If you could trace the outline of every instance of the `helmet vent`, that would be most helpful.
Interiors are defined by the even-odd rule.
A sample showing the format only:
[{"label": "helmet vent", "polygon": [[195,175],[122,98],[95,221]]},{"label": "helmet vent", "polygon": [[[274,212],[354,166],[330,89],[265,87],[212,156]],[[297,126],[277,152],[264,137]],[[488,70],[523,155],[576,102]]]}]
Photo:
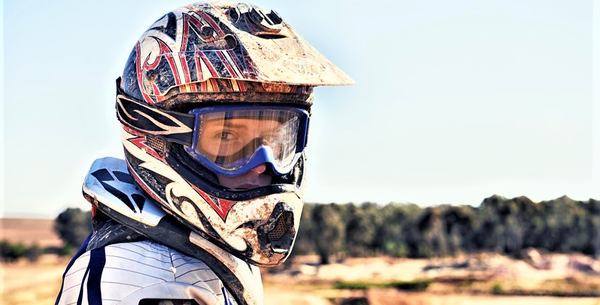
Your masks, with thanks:
[{"label": "helmet vent", "polygon": [[282,34],[266,33],[255,33],[255,36],[265,39],[276,39],[285,38],[286,36]]},{"label": "helmet vent", "polygon": [[236,38],[232,35],[229,34],[225,36],[224,39],[227,45],[228,50],[229,49],[232,49],[236,47],[237,46],[237,42]]},{"label": "helmet vent", "polygon": [[278,39],[287,37],[286,35],[281,33],[284,26],[283,18],[274,10],[264,10],[244,3],[240,3],[235,7],[228,9],[226,13],[230,20],[237,28],[250,33],[258,37],[265,39]]},{"label": "helmet vent", "polygon": [[206,26],[202,26],[200,30],[200,34],[204,39],[208,38],[212,38],[213,34],[214,34],[214,30],[212,27],[208,26],[204,25]]},{"label": "helmet vent", "polygon": [[146,141],[149,147],[153,149],[162,157],[164,157],[164,154],[166,150],[166,142],[163,138],[156,136],[151,135],[147,135],[146,137]]},{"label": "helmet vent", "polygon": [[280,215],[275,224],[272,230],[268,232],[267,236],[269,240],[274,241],[280,240],[285,236],[289,229],[289,228],[293,227],[293,214],[289,212],[285,212]]}]

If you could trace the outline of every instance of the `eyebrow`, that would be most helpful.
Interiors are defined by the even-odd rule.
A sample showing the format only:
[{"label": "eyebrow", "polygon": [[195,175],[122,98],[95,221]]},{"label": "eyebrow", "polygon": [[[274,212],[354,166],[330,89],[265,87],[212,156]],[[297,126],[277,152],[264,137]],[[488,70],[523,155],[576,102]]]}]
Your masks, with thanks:
[{"label": "eyebrow", "polygon": [[247,128],[249,127],[244,124],[239,124],[231,123],[231,121],[226,120],[224,124],[222,125],[225,127],[234,128],[238,128],[238,129],[242,128],[245,129],[249,129]]},{"label": "eyebrow", "polygon": [[[221,128],[225,127],[229,128],[244,129],[248,129],[253,128],[248,125],[249,124],[240,123],[236,123],[237,119],[247,120],[250,118],[240,118],[227,119],[223,120],[222,118],[213,118],[215,119],[210,119],[206,120],[207,123],[213,121],[222,121],[222,126]],[[275,120],[270,120],[279,124],[278,126],[282,126],[286,124]],[[218,128],[213,125],[212,128]]]}]

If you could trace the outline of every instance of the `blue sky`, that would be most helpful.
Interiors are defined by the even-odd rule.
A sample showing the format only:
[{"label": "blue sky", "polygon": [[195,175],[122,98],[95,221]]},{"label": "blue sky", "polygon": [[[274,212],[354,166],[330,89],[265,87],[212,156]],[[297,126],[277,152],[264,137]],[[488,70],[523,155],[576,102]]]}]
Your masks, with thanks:
[{"label": "blue sky", "polygon": [[[485,197],[497,193],[507,197],[525,195],[539,201],[565,195],[577,199],[600,198],[600,145],[598,91],[598,21],[600,15],[598,1],[499,0],[415,1],[262,1],[254,3],[276,10],[310,42],[357,81],[353,87],[318,88],[309,139],[306,199],[312,202],[413,202],[425,205],[448,203],[477,205]],[[8,1],[3,2],[2,110],[2,216],[52,216],[69,206],[88,208],[80,193],[82,180],[93,160],[108,155],[122,157],[119,129],[114,113],[114,80],[121,73],[128,54],[141,33],[161,15],[189,1]]]}]

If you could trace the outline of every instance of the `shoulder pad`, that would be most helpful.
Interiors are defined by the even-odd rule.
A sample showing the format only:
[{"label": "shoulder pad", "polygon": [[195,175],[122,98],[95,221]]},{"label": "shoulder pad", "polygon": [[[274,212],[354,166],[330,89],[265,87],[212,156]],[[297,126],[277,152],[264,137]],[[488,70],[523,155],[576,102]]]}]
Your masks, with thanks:
[{"label": "shoulder pad", "polygon": [[107,157],[95,161],[85,179],[83,186],[83,195],[94,205],[103,205],[103,211],[107,208],[114,211],[131,220],[151,226],[156,226],[166,213],[155,203],[145,195],[141,189],[137,186],[128,172],[126,161],[117,158]]}]

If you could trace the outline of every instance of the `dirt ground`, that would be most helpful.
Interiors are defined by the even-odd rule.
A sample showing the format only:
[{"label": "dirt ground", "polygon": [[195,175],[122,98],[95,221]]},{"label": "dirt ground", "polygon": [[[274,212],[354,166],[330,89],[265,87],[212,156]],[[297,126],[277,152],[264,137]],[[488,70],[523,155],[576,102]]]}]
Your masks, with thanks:
[{"label": "dirt ground", "polygon": [[61,258],[51,255],[45,255],[40,258],[38,262],[32,263],[25,261],[20,261],[16,263],[7,264],[3,263],[0,266],[0,305],[15,305],[54,304],[56,295],[60,288],[62,273],[69,260],[65,258]]},{"label": "dirt ground", "polygon": [[[555,304],[560,305],[575,304],[600,305],[600,298],[588,296],[600,294],[600,261],[589,257],[577,254],[545,254],[532,250],[524,260],[517,260],[495,254],[488,254],[438,259],[409,259],[378,257],[374,258],[354,258],[324,266],[317,266],[315,257],[300,257],[288,270],[263,275],[268,305],[283,304],[308,305],[340,304],[351,298],[366,298],[370,305],[468,305],[475,304],[492,305],[501,304],[518,305]],[[370,288],[363,290],[333,289],[336,282],[358,283],[359,284],[420,281],[431,281],[426,290],[421,292],[408,292],[390,288]],[[577,295],[589,295],[586,297],[573,297]],[[567,296],[555,297],[562,294]]]},{"label": "dirt ground", "polygon": [[[454,293],[448,294],[440,294],[425,292],[415,292],[411,293],[398,291],[389,289],[374,289],[359,293],[355,292],[345,295],[345,298],[357,298],[366,297],[369,301],[369,305],[600,305],[600,298],[555,297],[523,296],[503,296],[481,295],[474,295]],[[320,291],[311,293],[295,290],[289,286],[284,287],[280,286],[266,285],[265,288],[266,305],[279,305],[283,304],[298,305],[326,305],[339,304],[340,302],[327,297],[326,292],[323,296]]]},{"label": "dirt ground", "polygon": [[[265,282],[265,305],[279,305],[283,304],[296,305],[328,305],[339,304],[341,300],[353,297],[367,297],[370,305],[518,305],[600,305],[600,298],[594,298],[515,296],[473,295],[459,293],[429,292],[418,292],[412,293],[404,292],[393,289],[371,289],[363,291],[338,291],[319,284],[315,285],[295,284],[286,281],[274,280],[278,278],[266,277]],[[68,260],[50,256],[44,256],[36,263],[31,263],[24,261],[12,264],[0,264],[1,277],[0,286],[0,305],[35,305],[54,304],[55,297],[60,287],[60,278]]]}]

